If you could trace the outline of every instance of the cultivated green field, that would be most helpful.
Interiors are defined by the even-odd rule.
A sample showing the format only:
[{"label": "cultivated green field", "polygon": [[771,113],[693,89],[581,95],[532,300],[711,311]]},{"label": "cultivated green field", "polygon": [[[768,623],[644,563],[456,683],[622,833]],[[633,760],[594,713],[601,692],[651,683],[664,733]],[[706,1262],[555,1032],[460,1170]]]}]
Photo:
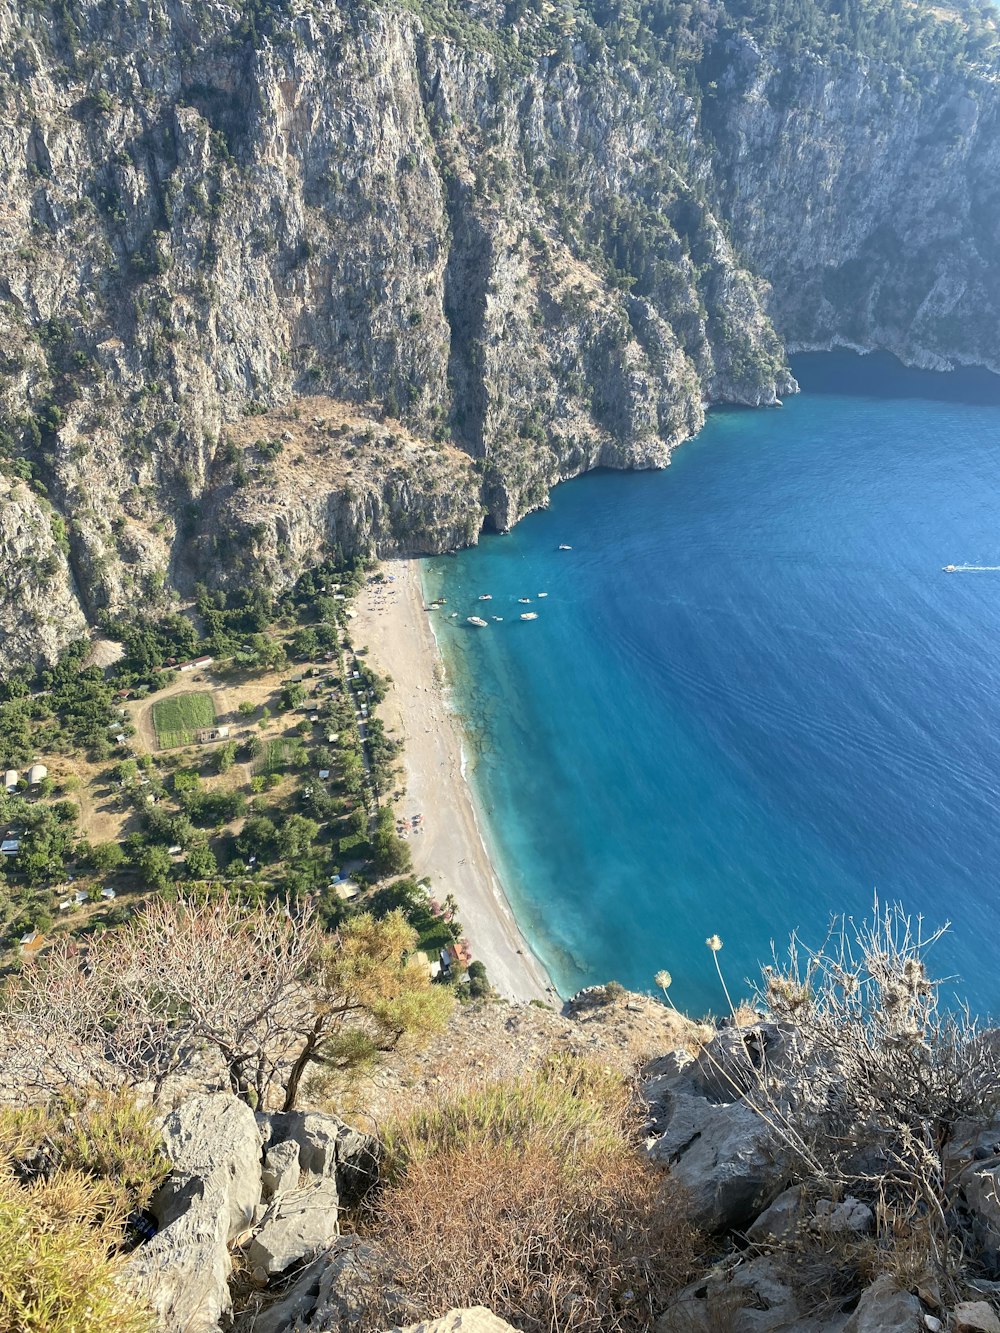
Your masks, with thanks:
[{"label": "cultivated green field", "polygon": [[212,726],[215,720],[215,711],[211,694],[204,692],[191,692],[156,701],[153,705],[152,717],[159,747],[164,749],[190,744],[194,741],[194,734],[198,729]]}]

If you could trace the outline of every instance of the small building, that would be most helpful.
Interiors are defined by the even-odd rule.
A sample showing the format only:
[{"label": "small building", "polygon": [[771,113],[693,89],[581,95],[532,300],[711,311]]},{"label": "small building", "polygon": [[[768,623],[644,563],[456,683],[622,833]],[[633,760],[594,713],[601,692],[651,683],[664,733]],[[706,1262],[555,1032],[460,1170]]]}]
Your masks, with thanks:
[{"label": "small building", "polygon": [[338,897],[343,901],[348,902],[359,896],[361,889],[357,883],[349,879],[344,879],[333,886]]},{"label": "small building", "polygon": [[230,730],[229,726],[220,726],[209,728],[203,728],[196,731],[195,738],[197,743],[206,743],[228,738],[230,734]]},{"label": "small building", "polygon": [[0,854],[6,857],[14,857],[18,855],[21,846],[20,839],[16,838],[5,838],[0,843]]},{"label": "small building", "polygon": [[197,658],[186,661],[180,664],[177,668],[178,672],[186,673],[198,669],[207,667],[213,664],[214,658],[209,655],[204,655]]},{"label": "small building", "polygon": [[471,950],[466,940],[464,939],[440,951],[441,966],[444,971],[452,970],[457,973],[464,972],[468,967],[471,960]]},{"label": "small building", "polygon": [[114,900],[116,897],[116,890],[110,887],[106,887],[101,890],[101,898],[105,900]]},{"label": "small building", "polygon": [[320,780],[327,780],[330,776],[330,770],[325,768],[319,770],[318,776]]},{"label": "small building", "polygon": [[88,901],[88,896],[86,891],[82,890],[78,890],[74,895],[74,904],[77,906],[81,906]]},{"label": "small building", "polygon": [[37,785],[48,777],[48,770],[45,764],[35,763],[27,770],[27,779],[30,785]]},{"label": "small building", "polygon": [[5,789],[8,794],[16,789],[19,779],[19,771],[12,769],[5,772]]},{"label": "small building", "polygon": [[44,935],[36,930],[32,930],[21,937],[20,943],[20,947],[22,955],[29,956],[35,955],[44,945],[46,941]]},{"label": "small building", "polygon": [[432,980],[436,979],[441,973],[441,963],[436,959],[432,959],[426,952],[418,950],[413,956],[418,963],[427,969],[429,975]]}]

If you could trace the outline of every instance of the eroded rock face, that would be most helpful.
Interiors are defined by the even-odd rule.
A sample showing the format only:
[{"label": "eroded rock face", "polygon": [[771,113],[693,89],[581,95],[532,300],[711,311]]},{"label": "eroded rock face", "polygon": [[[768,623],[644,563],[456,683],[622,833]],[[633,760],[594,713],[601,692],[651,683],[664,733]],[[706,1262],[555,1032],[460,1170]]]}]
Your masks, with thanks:
[{"label": "eroded rock face", "polygon": [[163,1333],[216,1333],[221,1315],[232,1307],[228,1284],[231,1267],[228,1245],[249,1225],[260,1198],[260,1137],[253,1112],[242,1102],[227,1093],[193,1096],[168,1116],[163,1129],[165,1147],[174,1169],[150,1205],[160,1224],[160,1231],[135,1253],[123,1273],[125,1285],[154,1309]]},{"label": "eroded rock face", "polygon": [[269,1152],[272,1145],[288,1142],[296,1143],[299,1151],[299,1168],[306,1177],[314,1179],[328,1177],[334,1179],[342,1201],[349,1206],[357,1204],[377,1181],[382,1149],[375,1137],[353,1128],[335,1116],[310,1111],[291,1111],[257,1116]]},{"label": "eroded rock face", "polygon": [[[180,0],[124,17],[88,0],[68,11],[0,0],[8,112],[0,129],[0,187],[5,201],[0,268],[0,425],[63,517],[87,612],[126,612],[200,580],[287,583],[328,544],[352,553],[437,552],[475,541],[484,519],[501,530],[545,501],[551,484],[595,466],[657,467],[702,424],[706,399],[768,404],[793,387],[756,278],[744,269],[702,191],[678,169],[690,148],[692,106],[665,72],[647,86],[610,59],[584,69],[540,59],[511,85],[495,56],[432,35],[405,9],[291,4],[264,34],[239,36],[228,5],[211,0],[194,17]],[[374,472],[327,473],[327,439],[309,440],[306,487],[283,469],[259,467],[251,447],[231,442],[248,413],[318,394],[340,404],[372,404],[375,423],[429,446],[419,458],[390,443]],[[614,275],[608,201],[629,205],[625,228],[655,227],[649,279],[631,293]],[[39,631],[9,638],[12,659],[50,654],[67,636]],[[535,177],[559,161],[579,165],[541,189]],[[562,223],[568,208],[578,218],[579,235]]]},{"label": "eroded rock face", "polygon": [[787,1179],[788,1166],[780,1141],[766,1120],[742,1095],[750,1065],[743,1045],[754,1037],[737,1030],[721,1033],[707,1046],[697,1062],[679,1062],[674,1055],[650,1064],[642,1091],[650,1110],[645,1147],[650,1157],[669,1166],[672,1177],[682,1184],[689,1196],[694,1223],[710,1233],[745,1228],[774,1199]]},{"label": "eroded rock face", "polygon": [[79,601],[61,537],[63,526],[55,512],[22,482],[12,482],[0,475],[0,675],[39,657],[53,662],[63,646],[87,632],[87,623]]},{"label": "eroded rock face", "polygon": [[[484,521],[502,530],[545,501],[553,483],[594,467],[658,467],[703,423],[705,402],[772,403],[793,389],[782,342],[883,347],[926,366],[971,360],[997,366],[1000,311],[993,185],[1000,163],[996,84],[972,70],[923,79],[842,53],[794,61],[742,34],[714,55],[721,72],[701,105],[664,65],[591,45],[584,25],[563,53],[520,47],[515,76],[498,49],[511,45],[511,29],[460,42],[436,34],[403,6],[286,3],[251,30],[220,0],[192,8],[178,0],[124,14],[94,0],[65,5],[0,0],[0,45],[6,114],[0,124],[0,452],[9,475],[29,476],[65,523],[76,590],[44,540],[37,554],[52,572],[30,578],[16,540],[0,531],[0,580],[25,590],[23,614],[0,613],[0,651],[12,662],[52,656],[96,611],[154,607],[196,582],[287,584],[328,545],[353,553],[441,552],[475,540]],[[267,409],[319,397],[369,415],[374,433],[389,438],[370,467],[354,466],[355,438],[309,437],[300,470],[264,465],[242,428]],[[45,623],[43,586],[67,611]],[[475,13],[488,30],[501,8],[484,2]],[[259,441],[274,442],[273,420],[262,416]]]}]

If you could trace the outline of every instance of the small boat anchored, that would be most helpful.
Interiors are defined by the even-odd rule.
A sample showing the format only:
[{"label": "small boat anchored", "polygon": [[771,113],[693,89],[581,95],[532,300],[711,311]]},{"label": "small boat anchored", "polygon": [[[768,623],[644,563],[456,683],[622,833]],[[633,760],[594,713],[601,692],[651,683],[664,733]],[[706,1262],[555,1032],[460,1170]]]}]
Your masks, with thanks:
[{"label": "small boat anchored", "polygon": [[547,592],[540,592],[536,594],[538,598],[545,598],[549,595],[548,594]]},{"label": "small boat anchored", "polygon": [[537,613],[533,612],[529,612],[520,614],[520,619],[523,621],[532,621],[538,619]]},{"label": "small boat anchored", "polygon": [[518,599],[519,603],[526,604],[530,604],[531,598],[526,597],[522,597]]},{"label": "small boat anchored", "polygon": [[491,617],[494,621],[499,622],[503,622],[503,617],[495,615]]},{"label": "small boat anchored", "polygon": [[467,623],[480,628],[488,627],[488,622],[480,617],[475,616],[467,617]]},{"label": "small boat anchored", "polygon": [[480,595],[478,600],[485,601],[492,600],[492,594],[484,594]]},{"label": "small boat anchored", "polygon": [[568,551],[574,548],[570,545],[564,544],[560,544],[558,549],[562,551]]}]

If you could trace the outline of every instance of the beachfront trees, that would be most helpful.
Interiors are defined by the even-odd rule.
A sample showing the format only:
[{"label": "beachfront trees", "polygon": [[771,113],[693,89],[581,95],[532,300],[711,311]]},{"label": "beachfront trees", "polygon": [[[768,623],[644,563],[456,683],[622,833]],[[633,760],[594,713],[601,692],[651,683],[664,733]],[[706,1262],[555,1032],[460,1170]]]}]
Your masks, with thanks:
[{"label": "beachfront trees", "polygon": [[323,931],[311,909],[264,903],[249,906],[224,894],[206,902],[154,900],[119,930],[93,940],[85,961],[70,941],[61,942],[13,983],[0,1000],[0,1054],[18,1087],[59,1091],[96,1082],[113,1087],[150,1081],[157,1086],[199,1051],[213,1051],[232,1091],[253,1106],[294,1108],[306,1073],[315,1065],[341,1073],[396,1045],[405,1034],[426,1034],[444,1026],[453,997],[446,988],[432,985],[426,965],[415,956],[416,935],[398,912],[378,921],[362,914],[332,936]]},{"label": "beachfront trees", "polygon": [[379,811],[371,841],[376,870],[380,876],[405,874],[412,868],[412,859],[409,847],[395,832],[393,811],[390,807],[384,806]]}]

